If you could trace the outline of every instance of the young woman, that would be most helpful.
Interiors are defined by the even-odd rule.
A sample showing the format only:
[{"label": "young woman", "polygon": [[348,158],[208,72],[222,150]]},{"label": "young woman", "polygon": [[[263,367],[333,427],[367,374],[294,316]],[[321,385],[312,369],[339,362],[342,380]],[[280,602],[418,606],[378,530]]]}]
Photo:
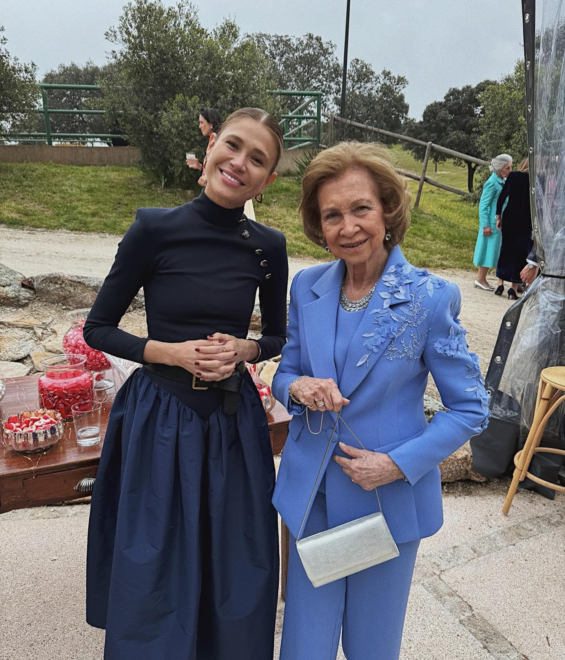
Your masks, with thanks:
[{"label": "young woman", "polygon": [[[87,622],[106,629],[105,660],[264,660],[272,657],[278,582],[277,517],[271,502],[275,476],[266,418],[256,389],[244,364],[278,355],[285,341],[288,266],[284,235],[243,216],[244,202],[261,193],[274,179],[282,144],[281,130],[273,118],[262,110],[245,108],[230,115],[210,146],[207,189],[194,201],[174,209],[142,209],[120,244],[116,259],[85,324],[85,339],[92,347],[144,364],[118,392],[110,417],[92,501],[87,564]],[[138,338],[118,329],[118,324],[141,286],[145,292],[148,338]],[[263,336],[257,342],[246,338],[257,290],[260,296]]]}]

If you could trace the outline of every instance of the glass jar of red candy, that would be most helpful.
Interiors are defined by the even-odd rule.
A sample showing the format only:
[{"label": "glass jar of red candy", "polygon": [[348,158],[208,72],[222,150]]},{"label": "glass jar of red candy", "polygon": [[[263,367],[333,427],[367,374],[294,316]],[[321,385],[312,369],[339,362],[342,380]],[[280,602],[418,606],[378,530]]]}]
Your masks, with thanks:
[{"label": "glass jar of red candy", "polygon": [[86,369],[92,372],[94,377],[94,388],[98,390],[108,390],[114,385],[113,378],[112,366],[105,354],[101,351],[93,349],[86,344],[83,334],[83,329],[89,310],[87,309],[79,309],[68,313],[67,317],[71,322],[71,327],[66,333],[63,339],[63,349],[65,354],[82,355],[86,356]]},{"label": "glass jar of red candy", "polygon": [[85,368],[86,356],[80,355],[61,354],[40,361],[46,373],[40,377],[38,382],[40,403],[43,408],[58,411],[66,422],[73,419],[71,405],[90,400],[94,398],[92,373]]}]

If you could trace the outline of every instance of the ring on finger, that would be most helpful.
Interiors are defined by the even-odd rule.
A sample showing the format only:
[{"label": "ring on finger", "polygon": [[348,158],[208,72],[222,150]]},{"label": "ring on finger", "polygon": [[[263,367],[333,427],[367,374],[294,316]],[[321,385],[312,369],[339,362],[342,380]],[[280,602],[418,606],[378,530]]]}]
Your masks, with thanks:
[{"label": "ring on finger", "polygon": [[325,406],[325,402],[323,400],[321,401],[317,401],[316,404],[320,408]]}]

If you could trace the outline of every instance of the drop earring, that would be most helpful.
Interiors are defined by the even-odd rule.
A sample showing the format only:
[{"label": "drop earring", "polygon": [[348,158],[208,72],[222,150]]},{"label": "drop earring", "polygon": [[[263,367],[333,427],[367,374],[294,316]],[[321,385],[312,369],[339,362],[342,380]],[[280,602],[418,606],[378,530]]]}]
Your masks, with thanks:
[{"label": "drop earring", "polygon": [[385,241],[389,242],[391,238],[391,234],[390,231],[387,230],[386,234],[385,235]]},{"label": "drop earring", "polygon": [[259,193],[259,194],[255,196],[255,201],[258,203],[262,203],[263,201],[263,193]]}]

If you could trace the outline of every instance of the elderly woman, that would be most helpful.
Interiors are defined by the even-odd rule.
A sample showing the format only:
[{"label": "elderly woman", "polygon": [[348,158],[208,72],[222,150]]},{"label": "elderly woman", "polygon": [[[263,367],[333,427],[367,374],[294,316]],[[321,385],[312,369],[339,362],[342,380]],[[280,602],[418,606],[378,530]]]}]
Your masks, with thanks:
[{"label": "elderly woman", "polygon": [[492,160],[489,168],[492,173],[484,184],[479,205],[479,231],[476,244],[473,263],[479,268],[477,278],[474,282],[474,287],[493,292],[494,288],[486,279],[488,270],[497,266],[502,242],[502,234],[497,224],[497,203],[506,178],[512,169],[512,157],[507,154],[501,154]]},{"label": "elderly woman", "polygon": [[[327,248],[337,260],[301,271],[292,283],[287,344],[273,384],[275,395],[293,415],[273,501],[295,540],[307,511],[305,537],[376,512],[378,508],[374,490],[377,486],[383,512],[400,553],[396,558],[314,589],[309,580],[293,543],[291,551],[281,660],[328,660],[336,657],[341,632],[347,660],[398,659],[407,600],[420,539],[436,533],[442,524],[441,482],[438,464],[484,427],[488,417],[488,402],[476,356],[470,353],[458,318],[461,297],[456,286],[409,264],[399,248],[409,224],[409,199],[404,181],[398,176],[383,150],[372,144],[342,143],[317,155],[304,174],[301,212],[306,236],[316,244]],[[428,425],[422,400],[431,371],[448,412],[439,412]],[[346,427],[350,428],[366,449],[361,449]],[[347,425],[335,422],[338,410]]]}]

